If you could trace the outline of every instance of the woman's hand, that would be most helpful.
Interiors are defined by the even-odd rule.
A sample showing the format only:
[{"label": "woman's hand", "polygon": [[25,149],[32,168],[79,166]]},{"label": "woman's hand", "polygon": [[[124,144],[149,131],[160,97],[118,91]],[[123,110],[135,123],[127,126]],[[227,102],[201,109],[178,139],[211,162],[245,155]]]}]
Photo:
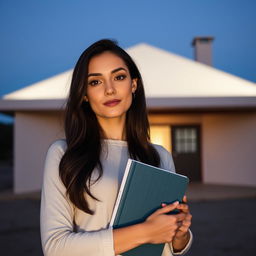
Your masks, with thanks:
[{"label": "woman's hand", "polygon": [[166,206],[157,210],[147,218],[144,222],[137,224],[121,228],[113,229],[114,249],[116,255],[121,254],[140,245],[148,243],[158,244],[161,243],[171,242],[177,231],[179,227],[179,223],[184,220],[185,216],[183,212],[173,215],[165,214],[177,208],[179,202],[174,203]]},{"label": "woman's hand", "polygon": [[189,207],[187,204],[187,197],[185,196],[184,195],[183,200],[184,203],[178,205],[177,208],[178,209],[185,215],[185,218],[179,223],[179,227],[177,230],[175,235],[174,235],[172,244],[175,251],[179,251],[183,249],[186,245],[188,242],[190,237],[189,232],[189,228],[191,225],[191,223],[192,215],[190,214]]},{"label": "woman's hand", "polygon": [[[161,243],[168,243],[172,242],[174,250],[182,250],[186,245],[189,240],[189,233],[185,231],[187,231],[190,224],[189,218],[191,220],[187,204],[180,204],[177,202],[168,205],[162,204],[163,207],[157,210],[147,218],[144,222],[126,227],[114,229],[113,234],[115,254],[120,254],[136,247],[143,244],[148,243],[158,244]],[[169,215],[167,214],[175,209],[179,209],[181,212],[177,214],[173,214]]]},{"label": "woman's hand", "polygon": [[[172,242],[175,236],[181,236],[183,231],[178,231],[181,226],[187,215],[185,208],[186,207],[181,207],[178,202],[175,202],[175,203],[167,205],[161,205],[164,207],[157,210],[151,215],[149,216],[143,224],[145,229],[145,233],[147,236],[147,243],[151,243],[156,244],[161,243]],[[166,214],[170,212],[175,209],[182,209],[180,213],[171,215]]]}]

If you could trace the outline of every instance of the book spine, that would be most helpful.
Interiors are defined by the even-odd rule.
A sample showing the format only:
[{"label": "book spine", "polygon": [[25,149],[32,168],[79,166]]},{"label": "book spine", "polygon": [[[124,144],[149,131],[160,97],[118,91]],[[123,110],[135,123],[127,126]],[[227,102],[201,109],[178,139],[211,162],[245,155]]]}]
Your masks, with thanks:
[{"label": "book spine", "polygon": [[123,193],[124,188],[129,174],[130,170],[131,169],[133,160],[129,159],[128,160],[124,174],[121,185],[119,191],[116,201],[112,216],[110,223],[110,226],[113,227],[116,217],[117,216],[118,216],[117,212],[120,212],[119,206]]}]

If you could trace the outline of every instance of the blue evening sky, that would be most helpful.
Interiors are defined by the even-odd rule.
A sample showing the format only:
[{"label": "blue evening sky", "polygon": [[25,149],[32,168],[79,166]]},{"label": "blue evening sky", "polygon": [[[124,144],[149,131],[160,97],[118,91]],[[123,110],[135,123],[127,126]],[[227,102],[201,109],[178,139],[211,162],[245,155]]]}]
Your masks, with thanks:
[{"label": "blue evening sky", "polygon": [[0,97],[5,94],[72,68],[82,51],[91,43],[102,38],[115,38],[122,47],[128,47],[143,42],[150,44],[189,58],[193,58],[193,49],[190,44],[195,36],[211,36],[215,37],[213,44],[213,65],[217,68],[251,81],[256,82],[256,0],[250,0],[125,0],[121,1],[113,0],[41,0],[0,0]]}]

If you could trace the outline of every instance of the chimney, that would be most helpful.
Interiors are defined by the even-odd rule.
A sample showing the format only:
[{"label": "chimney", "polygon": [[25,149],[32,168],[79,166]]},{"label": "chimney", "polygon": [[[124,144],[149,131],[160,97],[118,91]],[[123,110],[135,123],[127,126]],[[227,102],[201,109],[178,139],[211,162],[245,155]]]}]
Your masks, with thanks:
[{"label": "chimney", "polygon": [[192,42],[192,46],[194,46],[194,57],[196,61],[203,63],[207,65],[212,66],[212,42],[214,39],[214,37],[195,37]]}]

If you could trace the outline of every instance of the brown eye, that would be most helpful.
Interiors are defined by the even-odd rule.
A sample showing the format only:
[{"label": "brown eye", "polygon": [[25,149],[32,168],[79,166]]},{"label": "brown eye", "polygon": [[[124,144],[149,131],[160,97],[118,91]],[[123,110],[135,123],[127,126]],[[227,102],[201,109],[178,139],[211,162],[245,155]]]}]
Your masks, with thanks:
[{"label": "brown eye", "polygon": [[93,80],[89,82],[89,85],[94,86],[96,86],[100,84],[100,81],[98,80]]},{"label": "brown eye", "polygon": [[115,77],[115,80],[124,80],[126,77],[126,75],[119,75]]}]

